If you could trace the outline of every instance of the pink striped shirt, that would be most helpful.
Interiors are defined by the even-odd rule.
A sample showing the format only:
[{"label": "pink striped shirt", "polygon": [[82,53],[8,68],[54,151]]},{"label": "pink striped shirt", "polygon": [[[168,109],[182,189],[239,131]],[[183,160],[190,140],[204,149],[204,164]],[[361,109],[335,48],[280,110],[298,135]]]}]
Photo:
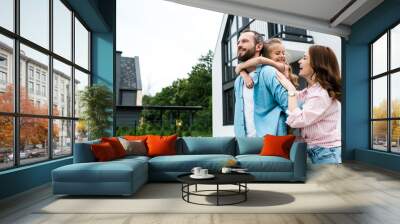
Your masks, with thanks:
[{"label": "pink striped shirt", "polygon": [[293,111],[291,112],[287,110],[288,117],[286,123],[293,128],[301,128],[301,134],[308,146],[309,147],[319,146],[328,148],[341,146],[341,139],[339,121],[340,123],[340,102],[329,97],[328,92],[321,87],[319,83],[317,83],[312,86],[298,92],[297,99],[302,106],[302,110],[298,107]]}]

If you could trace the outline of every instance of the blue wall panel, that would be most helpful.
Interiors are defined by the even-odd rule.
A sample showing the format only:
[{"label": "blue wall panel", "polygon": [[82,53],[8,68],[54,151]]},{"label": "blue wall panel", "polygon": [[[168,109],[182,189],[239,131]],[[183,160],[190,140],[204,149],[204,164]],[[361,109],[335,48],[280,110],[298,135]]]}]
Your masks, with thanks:
[{"label": "blue wall panel", "polygon": [[[345,87],[345,126],[344,159],[354,159],[393,170],[398,170],[400,162],[400,157],[386,154],[383,157],[382,153],[369,150],[370,129],[369,118],[369,105],[370,101],[369,94],[369,66],[369,44],[389,28],[400,21],[400,0],[386,0],[352,26],[352,31],[348,41],[345,42],[345,75],[344,79]],[[365,150],[360,152],[359,150]]]}]

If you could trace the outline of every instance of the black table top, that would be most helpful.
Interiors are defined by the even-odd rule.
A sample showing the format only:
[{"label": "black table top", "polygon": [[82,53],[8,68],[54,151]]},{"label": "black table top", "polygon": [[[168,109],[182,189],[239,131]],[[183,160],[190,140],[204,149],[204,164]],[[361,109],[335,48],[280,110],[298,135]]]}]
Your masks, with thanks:
[{"label": "black table top", "polygon": [[190,184],[227,184],[246,183],[251,182],[255,180],[254,176],[248,173],[225,173],[227,174],[219,173],[211,173],[216,177],[209,179],[194,179],[189,176],[193,173],[188,173],[186,174],[178,175],[177,180],[183,183]]}]

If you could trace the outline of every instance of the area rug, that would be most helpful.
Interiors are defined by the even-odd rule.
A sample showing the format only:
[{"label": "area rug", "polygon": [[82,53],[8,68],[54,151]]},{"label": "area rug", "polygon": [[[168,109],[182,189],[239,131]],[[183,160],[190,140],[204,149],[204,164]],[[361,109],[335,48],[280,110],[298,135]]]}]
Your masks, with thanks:
[{"label": "area rug", "polygon": [[[45,205],[34,213],[75,214],[109,214],[144,213],[360,213],[360,209],[357,205],[348,202],[322,187],[316,184],[287,184],[277,183],[267,184],[263,183],[257,184],[248,184],[249,189],[247,201],[236,205],[216,206],[198,205],[188,203],[182,200],[181,193],[181,185],[176,183],[152,183],[144,185],[135,195],[129,197],[76,197],[68,196],[56,197],[55,200]],[[215,195],[206,197],[200,196],[192,196],[190,199],[198,203],[212,204],[216,202]],[[209,190],[216,189],[214,185],[201,185],[198,190]],[[225,203],[240,199],[234,197],[224,197],[222,202]],[[226,190],[231,187],[225,187]]]}]

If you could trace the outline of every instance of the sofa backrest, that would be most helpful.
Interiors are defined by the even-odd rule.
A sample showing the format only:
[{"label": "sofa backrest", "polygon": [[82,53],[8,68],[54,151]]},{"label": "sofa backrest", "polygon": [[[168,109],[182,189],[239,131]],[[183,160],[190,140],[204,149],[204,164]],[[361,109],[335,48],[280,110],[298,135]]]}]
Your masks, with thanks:
[{"label": "sofa backrest", "polygon": [[89,141],[80,143],[75,143],[74,151],[73,156],[73,163],[77,163],[94,162],[96,161],[94,155],[91,150],[91,145],[94,144],[99,144],[100,142],[99,138],[98,140]]},{"label": "sofa backrest", "polygon": [[236,155],[251,154],[258,154],[260,153],[263,146],[263,137],[237,137],[236,140],[237,142]]},{"label": "sofa backrest", "polygon": [[177,154],[187,154],[191,155],[200,154],[220,154],[235,155],[235,151],[236,145],[234,137],[181,137],[177,142]]}]

